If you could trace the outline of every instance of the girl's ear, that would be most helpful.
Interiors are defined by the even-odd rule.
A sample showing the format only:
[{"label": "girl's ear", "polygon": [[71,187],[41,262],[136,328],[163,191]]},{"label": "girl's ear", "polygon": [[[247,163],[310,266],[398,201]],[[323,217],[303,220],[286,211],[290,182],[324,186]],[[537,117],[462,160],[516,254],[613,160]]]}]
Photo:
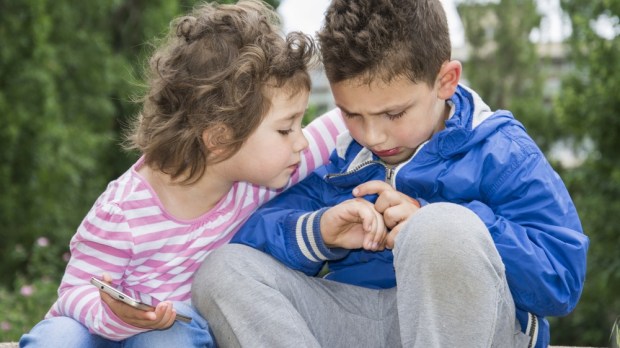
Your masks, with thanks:
[{"label": "girl's ear", "polygon": [[202,135],[202,139],[205,146],[208,152],[217,156],[224,152],[224,151],[230,143],[233,137],[233,134],[229,127],[222,123],[220,123],[209,127],[203,131]]},{"label": "girl's ear", "polygon": [[438,98],[446,100],[452,97],[455,92],[459,82],[462,70],[462,67],[460,62],[456,60],[450,60],[452,61],[445,62],[442,66],[439,73],[437,82],[438,86]]}]

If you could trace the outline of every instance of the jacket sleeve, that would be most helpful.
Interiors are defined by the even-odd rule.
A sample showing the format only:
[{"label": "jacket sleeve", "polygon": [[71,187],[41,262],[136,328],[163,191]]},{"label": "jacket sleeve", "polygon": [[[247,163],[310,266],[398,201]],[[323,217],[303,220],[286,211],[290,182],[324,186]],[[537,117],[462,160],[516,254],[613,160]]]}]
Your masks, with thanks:
[{"label": "jacket sleeve", "polygon": [[583,233],[580,221],[566,187],[539,150],[510,153],[510,161],[503,158],[504,163],[513,163],[485,179],[482,189],[486,194],[485,204],[479,200],[465,204],[480,216],[488,228],[505,265],[507,280],[517,307],[541,316],[557,316],[566,315],[574,309],[582,292],[586,268],[586,257],[589,241]]},{"label": "jacket sleeve", "polygon": [[114,283],[118,283],[130,261],[133,242],[128,225],[121,210],[113,204],[106,204],[93,207],[78,229],[70,244],[71,256],[58,291],[59,297],[50,310],[46,317],[57,316],[65,316],[73,318],[83,324],[90,332],[111,340],[118,341],[149,330],[135,327],[126,323],[116,316],[106,304],[101,300],[98,289],[90,283],[90,278],[94,276],[100,278],[104,272],[109,274],[112,278]]},{"label": "jacket sleeve", "polygon": [[287,190],[255,212],[234,236],[231,242],[247,245],[271,255],[278,260],[293,269],[304,272],[309,275],[317,275],[325,261],[342,258],[348,254],[348,250],[336,248],[331,249],[326,247],[321,237],[319,226],[322,214],[327,210],[326,199],[332,190],[319,175],[316,171],[303,181]]}]

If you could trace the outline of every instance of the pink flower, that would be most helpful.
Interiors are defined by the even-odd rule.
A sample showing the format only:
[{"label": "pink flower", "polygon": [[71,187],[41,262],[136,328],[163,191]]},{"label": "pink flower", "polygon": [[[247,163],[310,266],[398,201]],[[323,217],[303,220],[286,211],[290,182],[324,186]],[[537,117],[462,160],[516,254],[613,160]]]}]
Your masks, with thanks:
[{"label": "pink flower", "polygon": [[11,329],[11,325],[10,323],[6,321],[2,321],[0,324],[0,329],[3,331],[9,331]]},{"label": "pink flower", "polygon": [[21,287],[20,292],[22,296],[27,297],[31,296],[34,292],[34,287],[30,285],[25,285]]},{"label": "pink flower", "polygon": [[49,244],[49,240],[45,237],[39,237],[36,241],[37,245],[41,247],[47,247]]},{"label": "pink flower", "polygon": [[64,252],[66,253],[63,253],[62,257],[65,262],[68,262],[70,260],[70,256],[71,256],[69,252]]}]

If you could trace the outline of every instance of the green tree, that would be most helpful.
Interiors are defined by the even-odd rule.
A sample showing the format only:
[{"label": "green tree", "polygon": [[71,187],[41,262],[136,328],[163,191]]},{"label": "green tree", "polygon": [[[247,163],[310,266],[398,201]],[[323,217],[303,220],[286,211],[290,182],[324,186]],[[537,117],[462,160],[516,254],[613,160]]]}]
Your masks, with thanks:
[{"label": "green tree", "polygon": [[483,100],[493,109],[508,109],[527,127],[528,131],[543,149],[548,147],[549,132],[555,129],[549,125],[554,121],[549,116],[549,106],[544,91],[545,72],[549,70],[550,61],[539,57],[536,50],[536,46],[529,38],[531,31],[540,25],[541,16],[537,13],[535,0],[502,0],[495,2],[466,0],[458,4],[458,11],[462,20],[468,45],[467,58],[464,64],[463,74],[469,85],[480,94]]},{"label": "green tree", "polygon": [[620,136],[620,118],[620,99],[617,92],[620,87],[620,71],[617,67],[620,56],[620,40],[618,35],[611,39],[597,35],[592,24],[601,16],[608,18],[618,34],[618,17],[620,13],[620,0],[561,0],[562,7],[569,15],[572,25],[572,34],[565,46],[568,53],[566,66],[572,71],[563,81],[560,92],[554,95],[547,95],[542,82],[551,66],[551,61],[538,56],[534,45],[529,39],[530,31],[540,24],[533,1],[513,1],[501,0],[495,3],[468,1],[461,3],[458,8],[465,27],[467,41],[471,45],[469,58],[464,65],[464,74],[471,84],[493,108],[505,108],[511,110],[525,125],[544,150],[548,151],[551,145],[561,142],[574,145],[577,153],[587,153],[586,161],[576,168],[564,168],[558,163],[553,163],[567,184],[581,217],[584,230],[591,240],[588,261],[587,279],[581,300],[574,312],[563,318],[552,318],[552,344],[567,345],[607,346],[612,323],[620,314],[620,298],[617,294],[620,287],[620,259],[617,255],[620,236],[618,232],[620,204],[617,199],[620,192]]},{"label": "green tree", "polygon": [[556,344],[607,346],[613,321],[620,315],[620,260],[619,256],[620,236],[618,229],[620,222],[620,200],[620,151],[620,99],[617,94],[620,89],[620,70],[617,65],[620,60],[620,37],[604,38],[596,34],[592,22],[605,15],[615,26],[616,35],[618,31],[618,19],[620,15],[620,1],[593,0],[561,0],[562,8],[569,14],[572,24],[572,33],[569,41],[571,49],[570,57],[575,67],[575,72],[566,78],[556,102],[556,111],[565,134],[576,146],[576,150],[587,149],[588,155],[584,163],[576,169],[563,173],[581,216],[584,229],[591,242],[588,257],[588,266],[586,284],[580,303],[570,316],[558,319],[554,326],[558,339]]},{"label": "green tree", "polygon": [[[189,10],[200,1],[194,0],[121,0],[86,2],[67,0],[32,0],[10,1],[0,0],[0,121],[0,259],[0,340],[16,340],[25,331],[42,318],[52,301],[66,262],[69,241],[79,223],[108,182],[126,170],[138,155],[125,153],[119,145],[123,128],[140,107],[131,100],[143,92],[141,77],[145,59],[151,52],[157,38],[164,35],[172,18]],[[267,1],[275,7],[279,1]]]},{"label": "green tree", "polygon": [[0,6],[0,41],[4,44],[0,54],[0,113],[3,125],[0,129],[0,182],[2,194],[0,198],[0,254],[5,257],[0,267],[0,284],[11,284],[17,272],[24,269],[28,254],[27,250],[39,235],[65,243],[110,175],[109,168],[102,164],[105,154],[102,150],[108,147],[113,138],[111,130],[116,110],[110,98],[124,73],[119,59],[111,52],[105,16],[109,14],[112,6],[109,2],[81,3],[25,0],[16,2],[3,1]]},{"label": "green tree", "polygon": [[[131,100],[142,93],[141,77],[146,57],[150,54],[157,38],[164,35],[172,18],[191,9],[199,2],[195,0],[121,0],[92,3],[68,1],[25,0],[16,2],[0,1],[0,41],[4,44],[0,54],[0,114],[3,121],[0,130],[0,186],[2,193],[0,197],[0,253],[4,259],[0,267],[0,284],[12,284],[17,273],[26,269],[31,247],[37,237],[44,236],[64,247],[57,248],[60,257],[81,219],[108,182],[126,170],[137,157],[123,152],[120,147],[123,128],[140,107]],[[59,256],[58,267],[61,271],[64,262]],[[278,1],[268,1],[275,7]]]}]

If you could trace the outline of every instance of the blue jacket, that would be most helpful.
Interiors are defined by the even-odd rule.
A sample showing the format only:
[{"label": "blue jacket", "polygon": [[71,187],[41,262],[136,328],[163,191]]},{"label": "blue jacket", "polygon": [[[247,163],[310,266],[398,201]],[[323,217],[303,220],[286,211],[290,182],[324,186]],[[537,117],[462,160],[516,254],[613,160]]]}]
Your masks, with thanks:
[{"label": "blue jacket", "polygon": [[[452,112],[443,130],[433,135],[408,161],[390,170],[378,158],[351,138],[348,133],[339,137],[337,147],[331,157],[331,162],[257,211],[231,241],[246,244],[270,254],[290,267],[315,276],[325,263],[329,263],[328,279],[373,288],[390,288],[396,285],[391,251],[373,252],[361,250],[329,249],[323,243],[319,229],[320,216],[326,209],[352,197],[352,189],[359,184],[371,180],[388,180],[395,188],[425,204],[435,202],[451,202],[463,205],[476,213],[487,226],[505,265],[507,280],[517,308],[517,317],[524,331],[536,337],[536,347],[546,347],[549,341],[549,328],[544,316],[562,316],[572,311],[579,299],[585,279],[586,257],[589,241],[583,233],[579,218],[565,185],[521,124],[507,111],[492,112],[472,90],[459,86],[451,101]],[[365,197],[372,202],[377,197]]]}]

